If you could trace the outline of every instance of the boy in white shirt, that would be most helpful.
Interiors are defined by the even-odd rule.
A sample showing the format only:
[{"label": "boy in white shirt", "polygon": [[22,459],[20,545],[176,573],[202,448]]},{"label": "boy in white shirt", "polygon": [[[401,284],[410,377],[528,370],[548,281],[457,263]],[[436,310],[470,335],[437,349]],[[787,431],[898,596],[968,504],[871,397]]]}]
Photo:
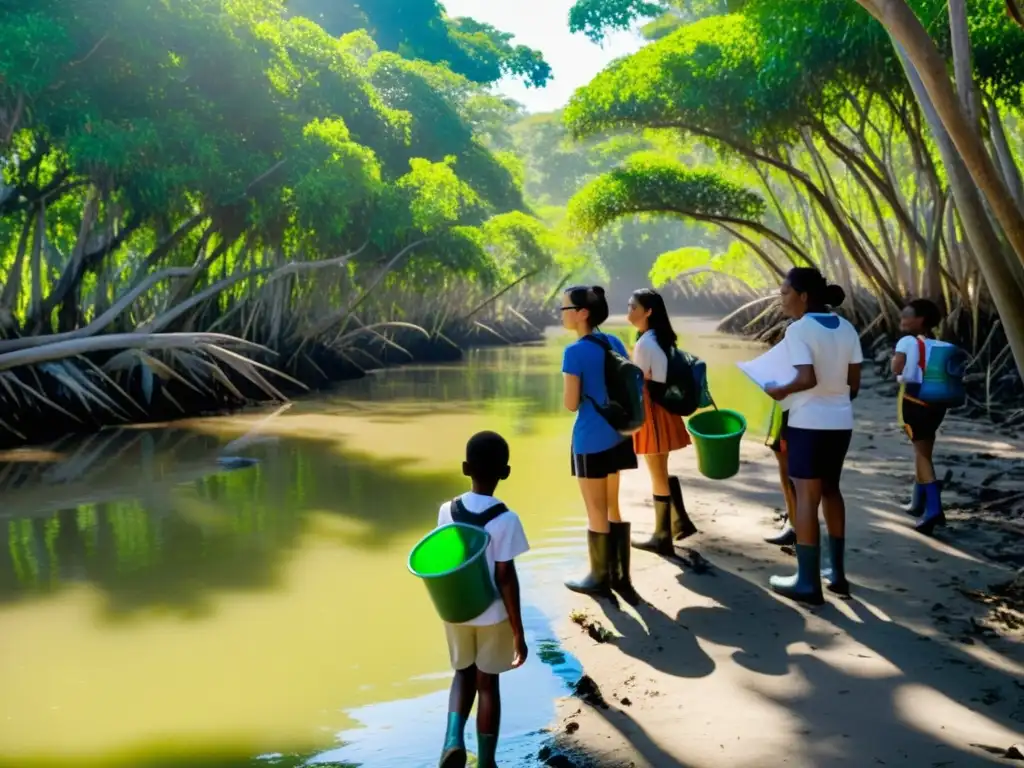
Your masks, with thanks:
[{"label": "boy in white shirt", "polygon": [[528,654],[521,615],[519,586],[514,559],[528,551],[529,547],[520,518],[493,495],[499,482],[510,476],[508,444],[499,434],[487,431],[476,434],[467,442],[463,473],[472,480],[471,491],[441,506],[438,516],[438,526],[456,522],[483,527],[490,536],[486,557],[498,597],[480,616],[461,624],[445,624],[450,657],[455,674],[450,693],[447,731],[439,768],[464,768],[467,760],[464,737],[464,730],[477,694],[478,767],[489,768],[495,766],[500,717],[499,675],[522,665]]}]

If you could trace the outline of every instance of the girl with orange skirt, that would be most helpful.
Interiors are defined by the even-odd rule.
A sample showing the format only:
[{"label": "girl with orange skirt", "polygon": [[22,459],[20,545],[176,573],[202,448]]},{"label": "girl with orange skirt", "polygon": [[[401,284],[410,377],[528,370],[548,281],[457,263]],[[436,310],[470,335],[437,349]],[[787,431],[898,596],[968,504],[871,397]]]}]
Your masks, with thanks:
[{"label": "girl with orange skirt", "polygon": [[697,532],[685,509],[680,482],[677,477],[669,475],[668,465],[669,453],[689,446],[691,439],[681,416],[671,413],[659,404],[660,395],[664,392],[667,380],[669,358],[676,346],[677,337],[672,327],[662,296],[651,289],[641,289],[631,295],[627,319],[639,332],[632,360],[644,373],[646,381],[644,425],[633,435],[635,453],[645,459],[651,478],[655,515],[653,536],[645,540],[633,541],[632,547],[665,555],[674,555],[674,541],[683,539]]}]

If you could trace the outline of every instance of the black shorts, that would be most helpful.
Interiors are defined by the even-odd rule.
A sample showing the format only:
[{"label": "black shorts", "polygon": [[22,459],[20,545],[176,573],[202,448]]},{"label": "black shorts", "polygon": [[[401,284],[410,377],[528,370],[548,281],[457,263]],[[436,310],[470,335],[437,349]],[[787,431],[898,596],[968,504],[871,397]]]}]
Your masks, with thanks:
[{"label": "black shorts", "polygon": [[571,473],[574,477],[590,479],[600,479],[624,470],[638,468],[638,463],[631,438],[626,438],[612,448],[601,452],[588,454],[571,454]]},{"label": "black shorts", "polygon": [[783,411],[781,418],[781,425],[768,447],[775,453],[781,453],[786,451],[785,434],[788,427],[788,411]]},{"label": "black shorts", "polygon": [[939,428],[943,422],[947,412],[947,408],[927,405],[904,399],[902,403],[902,416],[905,431],[912,442],[921,441],[931,441],[935,440]]},{"label": "black shorts", "polygon": [[817,480],[838,484],[852,437],[852,430],[818,430],[790,427],[786,428],[785,437],[788,459],[788,473],[792,479]]}]

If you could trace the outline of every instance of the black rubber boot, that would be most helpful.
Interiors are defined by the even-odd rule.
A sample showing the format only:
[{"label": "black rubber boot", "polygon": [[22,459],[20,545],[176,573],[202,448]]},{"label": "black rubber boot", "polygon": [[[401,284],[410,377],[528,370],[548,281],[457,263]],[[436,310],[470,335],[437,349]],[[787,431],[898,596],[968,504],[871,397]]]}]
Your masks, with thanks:
[{"label": "black rubber boot", "polygon": [[588,530],[587,536],[590,570],[588,574],[581,579],[565,582],[565,586],[572,591],[593,596],[604,596],[611,597],[609,564],[610,544],[610,535],[606,533],[600,533]]},{"label": "black rubber boot", "polygon": [[845,597],[850,596],[850,586],[845,575],[845,539],[828,536],[828,545],[830,566],[822,570],[821,574],[825,580],[827,589],[833,593]]},{"label": "black rubber boot", "polygon": [[686,510],[680,480],[675,476],[670,476],[669,481],[670,496],[672,503],[671,531],[673,541],[679,541],[699,532],[690,518]]},{"label": "black rubber boot", "polygon": [[925,496],[922,484],[914,482],[910,503],[900,507],[904,512],[912,516],[917,517],[921,515],[924,511],[925,501]]},{"label": "black rubber boot", "polygon": [[947,522],[944,513],[941,498],[941,489],[938,481],[922,485],[924,500],[924,513],[915,525],[915,530],[925,535],[932,535],[936,526],[945,526]]},{"label": "black rubber boot", "polygon": [[813,605],[821,605],[824,601],[821,587],[820,574],[820,546],[796,544],[797,563],[798,569],[796,574],[787,577],[779,576],[770,576],[770,585],[773,591],[783,596],[793,600]]},{"label": "black rubber boot", "polygon": [[655,526],[653,536],[646,540],[633,541],[631,546],[642,550],[670,556],[674,554],[674,550],[671,532],[672,504],[670,497],[654,496],[654,520]]},{"label": "black rubber boot", "polygon": [[787,519],[786,523],[780,532],[774,536],[764,538],[764,541],[770,544],[781,546],[794,545],[796,542],[796,533]]},{"label": "black rubber boot", "polygon": [[630,572],[631,544],[630,530],[632,525],[628,522],[610,522],[610,586],[628,604],[634,606],[640,603],[641,599],[632,585]]}]

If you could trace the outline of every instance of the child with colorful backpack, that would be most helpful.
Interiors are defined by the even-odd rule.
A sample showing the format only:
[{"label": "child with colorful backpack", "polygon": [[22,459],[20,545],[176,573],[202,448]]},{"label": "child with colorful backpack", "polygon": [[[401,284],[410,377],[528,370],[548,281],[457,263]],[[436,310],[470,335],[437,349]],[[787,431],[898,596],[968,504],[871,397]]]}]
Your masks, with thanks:
[{"label": "child with colorful backpack", "polygon": [[966,399],[963,378],[967,363],[967,354],[954,345],[936,339],[934,332],[941,322],[941,312],[935,303],[926,299],[915,299],[908,304],[901,314],[901,330],[904,334],[896,346],[891,368],[901,385],[898,403],[898,414],[900,423],[913,444],[915,456],[915,481],[911,501],[903,510],[918,518],[914,529],[926,535],[932,534],[936,526],[945,525],[940,484],[934,473],[933,454],[937,432],[950,408],[962,405]]}]

